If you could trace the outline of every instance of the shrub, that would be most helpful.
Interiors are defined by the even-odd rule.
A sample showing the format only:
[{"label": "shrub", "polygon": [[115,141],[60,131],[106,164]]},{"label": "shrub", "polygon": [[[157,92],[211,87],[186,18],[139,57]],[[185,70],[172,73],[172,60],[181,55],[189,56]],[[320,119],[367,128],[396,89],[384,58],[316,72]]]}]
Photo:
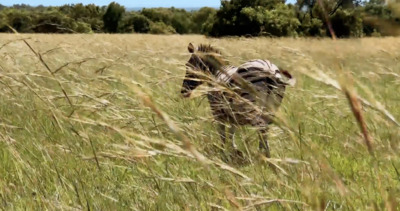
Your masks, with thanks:
[{"label": "shrub", "polygon": [[150,28],[149,33],[154,34],[172,34],[176,33],[175,29],[172,26],[168,25],[167,25],[163,22],[155,22],[150,25]]},{"label": "shrub", "polygon": [[83,22],[79,21],[75,23],[77,24],[76,25],[74,29],[73,30],[78,33],[92,33],[92,29],[90,24],[88,23]]}]

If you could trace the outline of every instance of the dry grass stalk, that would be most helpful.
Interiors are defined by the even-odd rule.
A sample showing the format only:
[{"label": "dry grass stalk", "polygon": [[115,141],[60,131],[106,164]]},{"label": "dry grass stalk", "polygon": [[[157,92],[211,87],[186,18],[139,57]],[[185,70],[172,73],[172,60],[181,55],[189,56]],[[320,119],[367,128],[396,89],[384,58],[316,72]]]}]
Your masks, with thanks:
[{"label": "dry grass stalk", "polygon": [[345,89],[345,93],[347,98],[349,102],[353,113],[359,125],[364,138],[364,141],[367,147],[370,154],[373,154],[373,141],[370,135],[369,135],[366,122],[362,112],[362,107],[360,102],[357,96],[353,91],[349,91],[348,89]]}]

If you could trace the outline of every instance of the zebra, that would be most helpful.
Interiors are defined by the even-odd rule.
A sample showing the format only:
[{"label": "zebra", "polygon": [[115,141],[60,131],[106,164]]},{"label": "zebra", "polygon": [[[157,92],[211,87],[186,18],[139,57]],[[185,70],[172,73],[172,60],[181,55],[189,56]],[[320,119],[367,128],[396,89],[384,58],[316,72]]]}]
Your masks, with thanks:
[{"label": "zebra", "polygon": [[[262,150],[267,158],[271,157],[267,136],[268,125],[272,123],[274,114],[280,105],[284,96],[286,85],[294,86],[295,80],[289,72],[285,70],[280,70],[277,66],[266,60],[257,59],[248,61],[237,67],[230,65],[228,61],[224,59],[221,52],[210,45],[200,44],[196,49],[192,43],[189,43],[188,50],[191,56],[186,65],[186,72],[181,89],[181,93],[185,98],[189,97],[193,90],[204,82],[206,82],[210,88],[207,92],[207,96],[214,119],[218,124],[217,131],[225,147],[227,139],[231,140],[234,148],[238,151],[234,142],[234,134],[237,126],[249,125],[257,128],[259,133],[259,149]],[[226,125],[230,125],[228,132],[228,136],[226,136]]]}]

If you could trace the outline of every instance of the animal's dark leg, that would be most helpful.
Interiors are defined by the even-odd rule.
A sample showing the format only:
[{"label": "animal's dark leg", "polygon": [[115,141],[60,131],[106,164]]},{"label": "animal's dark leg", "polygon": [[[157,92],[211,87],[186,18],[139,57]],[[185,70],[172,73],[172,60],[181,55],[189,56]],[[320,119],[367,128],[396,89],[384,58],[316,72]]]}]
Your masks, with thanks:
[{"label": "animal's dark leg", "polygon": [[223,146],[225,149],[226,139],[226,134],[225,125],[221,123],[218,123],[218,129],[217,127],[218,133],[219,134],[221,141],[222,139]]},{"label": "animal's dark leg", "polygon": [[266,157],[269,158],[271,157],[270,152],[270,148],[268,142],[268,135],[267,137],[268,128],[264,128],[259,130],[259,135],[260,139],[259,144],[259,149],[263,151],[264,151]]},{"label": "animal's dark leg", "polygon": [[222,158],[225,162],[229,161],[229,153],[227,153],[229,148],[227,148],[226,143],[226,138],[227,140],[226,133],[226,126],[224,124],[220,123],[218,123],[218,128],[217,128],[220,138],[222,142],[222,147],[220,148],[223,156]]}]

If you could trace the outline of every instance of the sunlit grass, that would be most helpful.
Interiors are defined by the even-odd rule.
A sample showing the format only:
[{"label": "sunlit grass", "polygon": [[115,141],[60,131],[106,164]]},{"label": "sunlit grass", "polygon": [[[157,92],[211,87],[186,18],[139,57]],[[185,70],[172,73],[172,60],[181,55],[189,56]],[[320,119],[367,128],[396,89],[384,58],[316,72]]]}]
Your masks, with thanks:
[{"label": "sunlit grass", "polygon": [[[396,210],[400,201],[400,129],[388,116],[392,115],[395,120],[400,120],[400,62],[400,38],[391,38],[350,40],[308,39],[231,38],[221,39],[207,39],[201,36],[107,35],[27,35],[1,34],[0,45],[0,202],[3,209],[72,209],[119,210],[123,209],[144,210],[252,210],[259,209],[336,210]],[[228,151],[222,152],[206,98],[182,99],[179,94],[188,54],[186,49],[188,42],[209,43],[220,48],[234,66],[254,58],[268,59],[290,71],[297,79],[296,87],[288,89],[279,113],[280,124],[272,126],[269,133],[272,157],[268,162],[259,157],[256,131],[246,127],[241,129],[235,138],[246,159],[245,163],[221,162]],[[363,110],[372,140],[373,155],[369,153],[362,134],[344,93],[338,89],[351,81],[360,98],[364,99]],[[279,167],[271,170],[270,162]]]}]

